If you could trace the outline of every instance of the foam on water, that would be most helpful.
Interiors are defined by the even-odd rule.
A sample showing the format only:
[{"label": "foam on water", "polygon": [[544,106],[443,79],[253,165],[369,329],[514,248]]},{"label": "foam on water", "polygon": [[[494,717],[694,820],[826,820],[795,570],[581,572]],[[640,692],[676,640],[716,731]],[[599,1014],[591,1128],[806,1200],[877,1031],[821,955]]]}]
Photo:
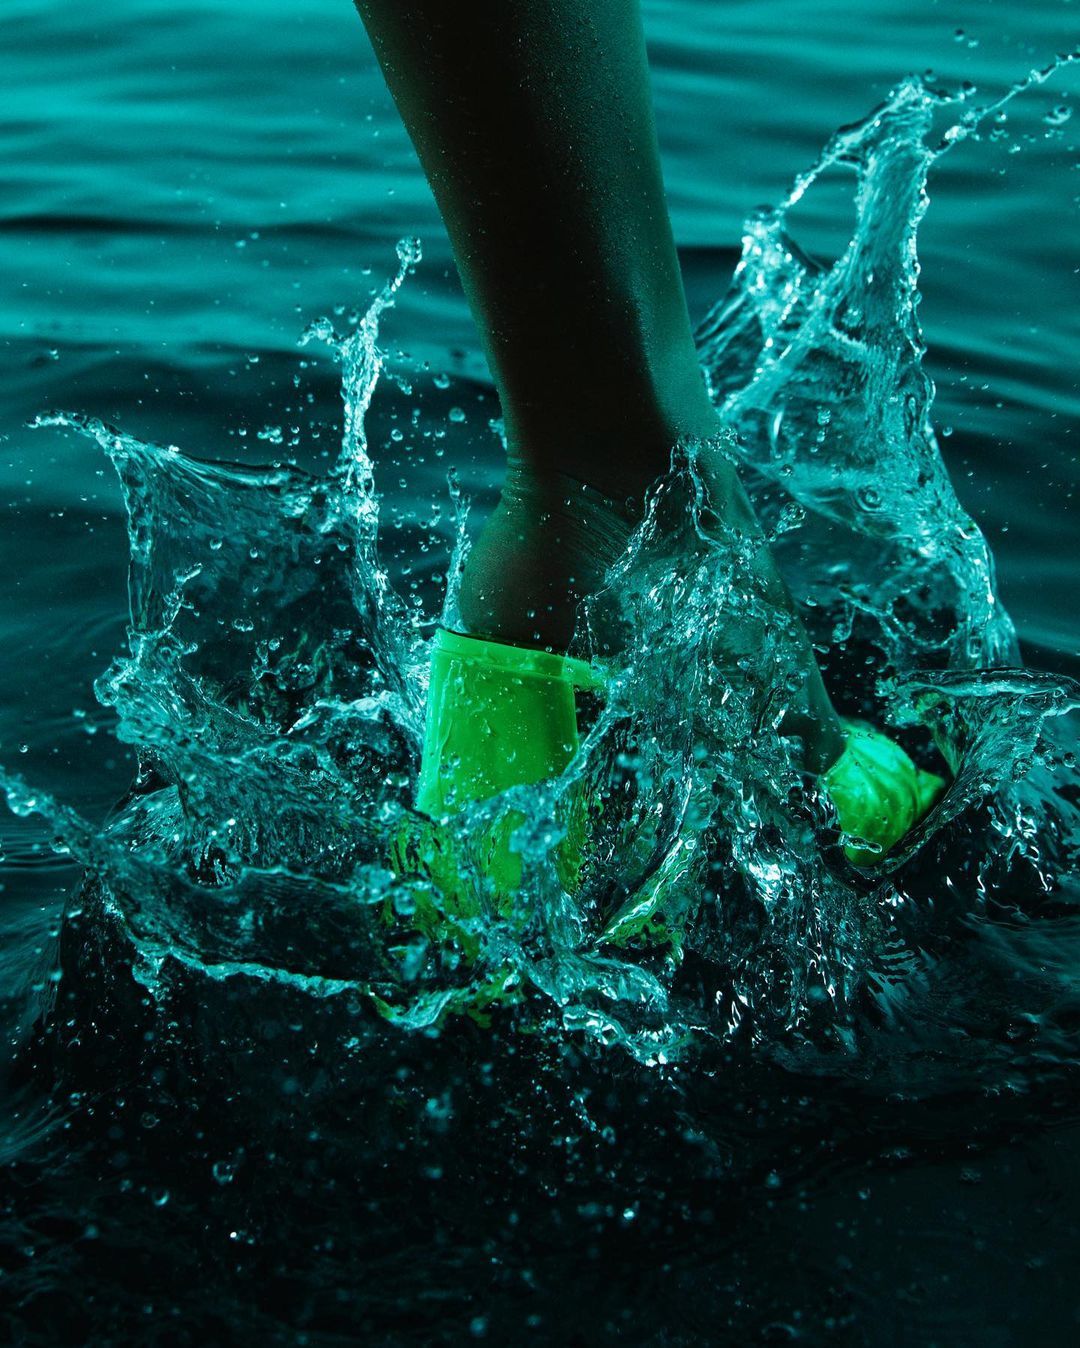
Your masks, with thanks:
[{"label": "foam on water", "polygon": [[[79,899],[81,921],[109,922],[150,1000],[164,1004],[180,984],[248,979],[340,1005],[343,1040],[374,1013],[410,1032],[481,1007],[494,984],[530,1028],[621,1048],[646,1064],[696,1056],[736,1040],[807,1066],[841,1049],[901,1075],[940,1014],[929,988],[941,948],[964,938],[990,962],[1023,964],[1052,935],[1064,945],[1031,992],[1050,1051],[1071,1062],[1076,1046],[1056,1030],[1055,1007],[1067,1005],[1080,825],[1073,731],[1064,716],[1080,704],[1075,684],[1021,669],[1014,629],[998,598],[985,538],[956,500],[935,439],[918,316],[916,235],[935,158],[977,127],[985,109],[940,132],[956,101],[911,80],[864,121],[839,133],[782,206],[751,218],[731,290],[700,329],[701,357],[753,495],[815,640],[831,649],[834,690],[849,709],[897,726],[918,755],[944,755],[955,778],[941,805],[877,871],[849,867],[830,811],[776,731],[799,679],[787,636],[755,578],[751,551],[711,515],[691,449],[680,450],[631,544],[586,616],[625,624],[628,647],[565,778],[465,809],[451,824],[477,914],[469,923],[477,954],[421,933],[416,907],[446,903],[424,875],[394,875],[388,859],[411,805],[426,695],[425,635],[434,621],[396,592],[379,557],[380,503],[364,421],[385,360],[378,328],[420,255],[414,241],[399,245],[399,271],[347,337],[320,321],[304,339],[325,343],[341,366],[345,418],[341,456],[327,478],[206,462],[67,413],[40,418],[87,434],[111,457],[124,491],[131,547],[129,644],[96,684],[121,742],[137,747],[141,769],[130,798],[99,828],[7,773],[3,780],[15,811],[41,813],[96,881]],[[810,260],[789,235],[789,212],[827,169],[853,171],[857,222],[849,245],[831,265]],[[515,811],[525,879],[511,913],[501,910],[469,855],[486,827]],[[580,785],[605,807],[590,820],[583,887],[571,895],[561,885],[553,853]],[[628,915],[653,904],[659,878],[666,944],[611,939]],[[454,494],[459,546],[447,560],[449,612],[465,547],[465,511]],[[982,1066],[996,1054],[990,1021],[964,1047]],[[717,661],[718,632],[742,633],[737,659]],[[976,985],[951,1013],[979,1025]]]}]

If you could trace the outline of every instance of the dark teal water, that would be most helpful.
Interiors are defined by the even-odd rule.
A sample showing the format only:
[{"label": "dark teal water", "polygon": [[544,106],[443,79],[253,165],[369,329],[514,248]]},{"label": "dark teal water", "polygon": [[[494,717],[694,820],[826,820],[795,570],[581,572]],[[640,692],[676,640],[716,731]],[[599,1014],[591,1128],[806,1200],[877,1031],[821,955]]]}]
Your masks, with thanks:
[{"label": "dark teal water", "polygon": [[[1065,719],[1080,661],[1071,584],[1076,575],[1076,66],[1026,90],[936,159],[920,148],[1076,43],[1070,5],[648,5],[668,190],[694,311],[703,319],[726,292],[752,208],[781,202],[838,126],[863,118],[908,73],[971,98],[903,113],[836,155],[783,222],[761,224],[732,303],[703,323],[703,353],[793,577],[816,604],[835,677],[852,708],[871,696],[857,667],[869,657],[889,678],[876,695],[935,731],[961,768],[947,810],[881,883],[857,882],[815,838],[813,800],[788,814],[784,760],[754,733],[760,707],[717,710],[704,695],[682,740],[661,716],[699,668],[711,605],[739,564],[688,541],[670,604],[645,633],[621,710],[655,733],[633,770],[686,807],[676,830],[649,845],[709,859],[678,891],[689,953],[679,970],[605,946],[603,923],[637,885],[624,848],[577,908],[552,888],[540,847],[527,932],[489,924],[492,967],[511,961],[527,994],[488,1030],[439,1006],[469,1000],[474,972],[386,933],[384,843],[414,768],[422,654],[410,596],[434,614],[455,530],[445,471],[452,462],[477,518],[498,486],[496,410],[432,203],[349,5],[107,3],[95,12],[10,0],[0,21],[5,69],[3,492],[7,573],[0,764],[21,778],[3,826],[3,1005],[7,1066],[0,1296],[16,1342],[585,1342],[1058,1343],[1074,1335],[1078,1122],[1075,718]],[[297,341],[324,314],[343,333],[396,269],[395,242],[419,235],[425,253],[380,319],[384,368],[361,439],[341,436],[340,370],[326,343]],[[925,170],[931,205],[918,230],[922,327],[937,401],[919,381],[908,255]],[[793,270],[778,225],[818,258],[840,257],[854,228],[867,248],[830,271]],[[357,411],[376,372],[363,341],[344,350],[346,406]],[[58,406],[122,427],[94,438],[26,423]],[[802,356],[795,373],[750,378],[770,331]],[[599,731],[585,771],[606,774],[625,749],[617,717]],[[967,511],[983,529],[1029,673],[1024,672]],[[850,159],[870,195],[856,224]],[[101,828],[142,763],[138,795]],[[256,472],[198,466],[197,459],[279,467]],[[746,297],[784,298],[782,317]],[[789,490],[807,514],[779,514]]]}]

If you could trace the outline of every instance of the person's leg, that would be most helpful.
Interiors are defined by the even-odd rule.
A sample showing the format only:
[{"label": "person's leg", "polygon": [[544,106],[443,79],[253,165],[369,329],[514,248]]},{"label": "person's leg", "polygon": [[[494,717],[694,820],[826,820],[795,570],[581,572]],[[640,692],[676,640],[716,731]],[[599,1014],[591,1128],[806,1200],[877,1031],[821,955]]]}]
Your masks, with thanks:
[{"label": "person's leg", "polygon": [[672,444],[680,434],[712,434],[716,422],[699,371],[663,192],[637,0],[357,0],[378,57],[436,195],[499,392],[513,463],[544,474],[558,469],[614,497],[645,488],[666,468]]},{"label": "person's leg", "polygon": [[[638,0],[355,0],[436,196],[501,399],[510,459],[504,495],[470,557],[462,588],[462,616],[471,632],[516,643],[565,649],[572,634],[576,601],[595,584],[625,543],[634,506],[669,465],[672,448],[681,440],[709,441],[720,429],[699,368],[663,189]],[[823,767],[838,753],[841,735],[807,642],[804,715],[798,717],[812,766]],[[749,531],[757,527],[731,466],[715,452],[705,463],[714,505]],[[762,560],[783,606],[792,609],[768,557]],[[611,508],[576,490],[579,483],[621,505]]]}]

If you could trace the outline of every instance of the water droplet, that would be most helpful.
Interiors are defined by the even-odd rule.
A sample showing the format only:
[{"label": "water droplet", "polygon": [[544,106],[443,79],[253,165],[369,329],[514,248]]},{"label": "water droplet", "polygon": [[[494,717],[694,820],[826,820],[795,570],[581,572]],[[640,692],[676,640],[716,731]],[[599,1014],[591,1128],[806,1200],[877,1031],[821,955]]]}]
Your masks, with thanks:
[{"label": "water droplet", "polygon": [[218,1185],[223,1186],[230,1184],[235,1177],[235,1167],[232,1162],[222,1161],[218,1161],[213,1164],[212,1169],[212,1174],[213,1178]]},{"label": "water droplet", "polygon": [[416,237],[401,238],[397,245],[397,255],[402,264],[406,266],[416,266],[422,259],[422,248],[420,239]]}]

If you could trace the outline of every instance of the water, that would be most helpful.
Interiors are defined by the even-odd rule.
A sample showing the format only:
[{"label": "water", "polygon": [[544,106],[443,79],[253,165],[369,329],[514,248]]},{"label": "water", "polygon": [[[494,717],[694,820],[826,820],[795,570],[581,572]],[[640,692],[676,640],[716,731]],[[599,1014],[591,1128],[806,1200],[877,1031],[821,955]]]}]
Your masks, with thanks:
[{"label": "water", "polygon": [[[294,14],[219,3],[184,12],[115,2],[90,19],[42,2],[8,9],[16,72],[4,138],[23,175],[11,210],[5,434],[10,592],[1,755],[15,812],[5,824],[5,1013],[9,1042],[2,1239],[6,1313],[24,1342],[505,1342],[1059,1342],[1075,1323],[1077,820],[1071,420],[1073,66],[971,120],[1069,45],[1068,7],[873,9],[858,34],[843,15],[745,6],[653,5],[648,12],[672,206],[712,387],[739,431],[747,478],[848,710],[886,709],[919,754],[945,753],[957,774],[943,805],[881,874],[860,878],[843,865],[829,818],[772,733],[772,681],[719,675],[708,634],[733,603],[769,634],[768,603],[747,587],[748,558],[701,512],[692,462],[680,462],[593,616],[611,620],[664,579],[570,776],[630,802],[593,822],[585,890],[563,894],[549,844],[566,820],[571,779],[466,814],[462,845],[510,805],[524,813],[525,894],[508,915],[477,889],[476,957],[417,932],[416,906],[441,902],[421,878],[395,879],[385,862],[409,803],[423,703],[424,644],[467,534],[499,482],[495,409],[429,200],[348,6]],[[623,946],[609,937],[661,872],[665,943]],[[486,1009],[491,984],[511,989],[510,1006]]]}]

